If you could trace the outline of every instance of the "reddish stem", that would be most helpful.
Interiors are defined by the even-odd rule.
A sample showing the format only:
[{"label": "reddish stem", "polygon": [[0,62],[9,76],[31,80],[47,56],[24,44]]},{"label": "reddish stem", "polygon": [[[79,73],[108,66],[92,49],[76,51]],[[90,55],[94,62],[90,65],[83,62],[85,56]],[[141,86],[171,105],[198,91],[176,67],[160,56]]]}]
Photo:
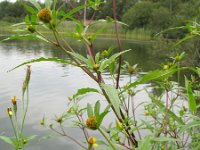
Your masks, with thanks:
[{"label": "reddish stem", "polygon": [[[123,51],[122,50],[122,48],[119,36],[119,30],[117,20],[117,15],[116,8],[117,8],[116,4],[116,0],[113,0],[113,14],[115,26],[115,30],[117,42],[119,52]],[[121,69],[122,60],[122,56],[120,54],[119,59],[119,64],[117,74],[116,83],[116,87],[118,90],[119,86],[119,81]]]},{"label": "reddish stem", "polygon": [[[165,119],[166,124],[165,127],[165,136],[167,136],[167,131],[168,133],[167,129],[168,131],[168,111],[169,101],[169,97],[168,90],[166,90],[166,106]],[[166,142],[166,150],[168,150],[168,145]]]}]

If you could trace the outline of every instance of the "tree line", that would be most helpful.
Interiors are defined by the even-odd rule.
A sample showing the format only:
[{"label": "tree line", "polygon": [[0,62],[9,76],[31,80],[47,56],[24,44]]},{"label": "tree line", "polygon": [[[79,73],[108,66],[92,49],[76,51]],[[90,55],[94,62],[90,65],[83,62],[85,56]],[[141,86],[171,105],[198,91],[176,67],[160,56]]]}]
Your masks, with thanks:
[{"label": "tree line", "polygon": [[[200,1],[194,0],[117,0],[117,17],[119,21],[125,22],[128,26],[125,30],[133,30],[138,28],[142,28],[146,30],[151,30],[153,35],[154,34],[166,29],[184,25],[188,23],[189,20],[195,20],[200,21]],[[21,19],[28,14],[28,12],[23,5],[29,2],[20,0],[13,3],[6,1],[0,2],[0,20],[12,22],[19,22],[23,20]],[[95,13],[95,19],[105,19],[108,17],[113,17],[113,13],[112,9],[113,5],[112,0],[101,0],[102,3],[99,8],[98,11],[94,12],[94,10],[90,9],[87,10],[88,16],[87,14],[88,19],[92,18],[93,14]],[[57,0],[57,7],[62,9],[65,13],[77,6],[85,4],[83,0],[78,1],[76,0],[71,0],[65,1],[61,0]],[[183,31],[179,31],[167,32],[166,35],[169,38],[175,38],[183,36],[186,31],[182,30]],[[83,11],[80,11],[76,16],[83,16]]]}]

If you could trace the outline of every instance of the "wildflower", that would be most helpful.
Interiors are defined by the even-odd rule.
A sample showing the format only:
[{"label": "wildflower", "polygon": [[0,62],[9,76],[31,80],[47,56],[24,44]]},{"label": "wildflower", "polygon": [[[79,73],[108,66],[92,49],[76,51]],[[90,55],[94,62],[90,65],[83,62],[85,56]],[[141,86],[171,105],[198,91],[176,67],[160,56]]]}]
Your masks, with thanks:
[{"label": "wildflower", "polygon": [[91,116],[93,117],[89,117],[86,121],[86,126],[89,127],[89,128],[94,130],[97,129],[97,121],[95,116]]},{"label": "wildflower", "polygon": [[13,108],[8,107],[7,110],[9,117],[12,117],[13,114],[12,109]]},{"label": "wildflower", "polygon": [[93,64],[93,68],[94,70],[98,70],[99,68],[99,64]]},{"label": "wildflower", "polygon": [[165,70],[169,69],[169,65],[164,65],[163,68]]},{"label": "wildflower", "polygon": [[49,23],[50,22],[52,18],[52,14],[51,10],[47,8],[42,8],[44,9],[41,9],[37,15],[39,19],[40,20],[45,23]]},{"label": "wildflower", "polygon": [[13,96],[11,100],[12,100],[12,104],[15,106],[17,102],[16,96]]},{"label": "wildflower", "polygon": [[88,139],[88,143],[92,145],[96,143],[96,138],[94,137],[89,137]]}]

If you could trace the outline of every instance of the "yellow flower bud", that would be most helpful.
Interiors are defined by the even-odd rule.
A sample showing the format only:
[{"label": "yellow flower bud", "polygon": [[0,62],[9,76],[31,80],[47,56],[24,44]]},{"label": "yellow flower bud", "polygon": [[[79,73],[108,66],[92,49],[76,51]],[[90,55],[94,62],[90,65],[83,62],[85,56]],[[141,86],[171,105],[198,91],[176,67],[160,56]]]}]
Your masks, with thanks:
[{"label": "yellow flower bud", "polygon": [[12,100],[12,104],[15,105],[16,105],[17,101],[16,96],[13,96],[11,100]]},{"label": "yellow flower bud", "polygon": [[52,14],[51,10],[47,8],[42,8],[44,9],[41,9],[37,15],[39,19],[40,20],[45,23],[49,23],[50,22],[52,18]]},{"label": "yellow flower bud", "polygon": [[13,108],[8,107],[7,110],[9,117],[12,117],[13,114],[12,109]]},{"label": "yellow flower bud", "polygon": [[169,65],[164,65],[163,68],[165,70],[169,69]]},{"label": "yellow flower bud", "polygon": [[99,64],[93,64],[93,68],[94,70],[98,70],[99,68]]},{"label": "yellow flower bud", "polygon": [[120,128],[124,127],[123,126],[121,122],[117,122],[118,127]]},{"label": "yellow flower bud", "polygon": [[89,137],[88,139],[88,143],[92,145],[96,143],[96,138],[92,137]]},{"label": "yellow flower bud", "polygon": [[91,117],[89,117],[86,121],[86,126],[89,127],[89,128],[94,130],[97,129],[97,121],[95,116]]}]

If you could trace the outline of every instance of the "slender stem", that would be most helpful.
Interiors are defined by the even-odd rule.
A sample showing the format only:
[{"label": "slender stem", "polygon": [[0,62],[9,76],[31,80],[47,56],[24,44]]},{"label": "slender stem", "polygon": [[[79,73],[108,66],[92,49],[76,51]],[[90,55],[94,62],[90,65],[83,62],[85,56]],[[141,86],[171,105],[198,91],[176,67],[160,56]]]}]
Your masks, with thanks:
[{"label": "slender stem", "polygon": [[[167,138],[168,126],[168,110],[169,101],[169,97],[168,93],[169,95],[167,88],[166,90],[166,106],[165,119],[165,135]],[[166,150],[168,150],[168,145],[166,141]]]},{"label": "slender stem", "polygon": [[27,86],[26,96],[28,96],[26,98],[27,100],[25,112],[24,111],[22,122],[21,130],[20,135],[22,139],[24,125],[25,123],[25,119],[28,111],[29,103],[29,92],[28,88],[30,87]]},{"label": "slender stem", "polygon": [[98,128],[99,131],[102,135],[107,141],[112,148],[113,150],[117,150],[110,140],[108,138],[100,128]]},{"label": "slender stem", "polygon": [[[119,36],[118,24],[117,21],[116,6],[116,0],[113,0],[113,14],[114,18],[115,30],[116,36],[118,47],[119,52],[123,51],[122,50],[121,44]],[[119,63],[117,75],[116,82],[116,88],[120,87],[119,86],[120,73],[121,69],[122,60],[122,56],[120,54],[119,59]]]},{"label": "slender stem", "polygon": [[86,4],[87,6],[87,0],[84,0],[84,6],[85,4],[84,11],[84,17],[83,15],[84,19],[83,17],[84,21],[84,27],[86,27],[87,21],[86,23],[87,19],[86,21],[87,17],[86,18],[87,14],[87,9]]},{"label": "slender stem", "polygon": [[13,130],[17,141],[18,141],[18,138],[15,126],[14,125],[13,121],[11,117],[9,117],[10,119]]}]

